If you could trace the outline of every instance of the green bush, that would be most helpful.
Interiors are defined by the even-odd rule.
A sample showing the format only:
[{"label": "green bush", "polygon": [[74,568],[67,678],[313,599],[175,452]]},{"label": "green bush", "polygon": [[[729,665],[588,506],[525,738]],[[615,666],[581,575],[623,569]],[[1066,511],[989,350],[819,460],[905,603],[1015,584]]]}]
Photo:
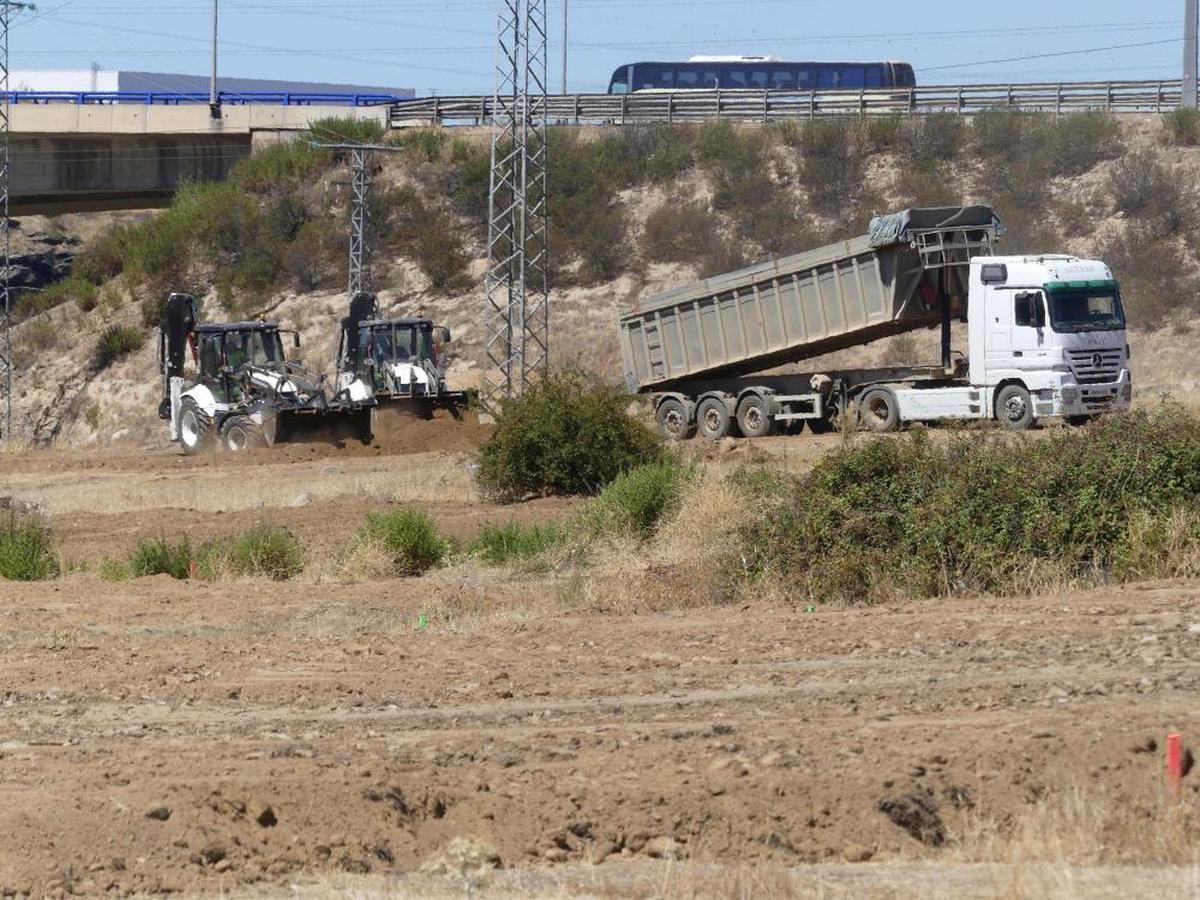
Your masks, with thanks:
[{"label": "green bush", "polygon": [[21,344],[30,350],[37,352],[44,352],[55,348],[59,341],[59,329],[51,319],[45,316],[39,316],[24,324],[20,332]]},{"label": "green bush", "polygon": [[76,274],[65,279],[52,283],[38,293],[37,304],[41,310],[53,308],[67,302],[74,302],[80,311],[86,313],[95,309],[99,301],[99,292],[96,285]]},{"label": "green bush", "polygon": [[641,244],[647,259],[655,262],[670,263],[689,263],[701,260],[710,251],[712,242],[720,236],[718,219],[704,208],[694,203],[678,203],[666,202],[657,207],[648,214]]},{"label": "green bush", "polygon": [[478,482],[487,494],[507,501],[540,494],[596,494],[623,472],[642,464],[662,459],[664,452],[660,438],[626,413],[630,398],[623,392],[580,372],[566,372],[551,375],[529,389],[521,397],[504,400],[492,436],[479,452]]},{"label": "green bush", "polygon": [[97,368],[106,368],[118,359],[136,351],[142,347],[145,341],[145,333],[136,327],[121,325],[112,325],[105,329],[98,340],[95,352],[95,360]]},{"label": "green bush", "polygon": [[1110,191],[1117,209],[1128,216],[1152,221],[1166,234],[1177,234],[1193,221],[1198,206],[1194,190],[1182,186],[1179,180],[1164,166],[1156,153],[1146,150],[1139,150],[1124,156],[1115,163],[1109,175]]},{"label": "green bush", "polygon": [[[1200,418],[1166,408],[1104,419],[1082,431],[1056,430],[1035,441],[973,435],[936,443],[921,429],[898,441],[874,441],[842,447],[781,491],[751,532],[749,555],[761,569],[783,577],[804,596],[865,603],[891,596],[932,596],[977,592],[1016,592],[1043,589],[1055,581],[1099,581],[1118,576],[1120,559],[1145,558],[1146,520],[1162,524],[1196,512],[1200,496]],[[1200,559],[1200,539],[1181,549]],[[1160,572],[1179,561],[1162,559]]]},{"label": "green bush", "polygon": [[386,129],[382,123],[374,119],[355,119],[344,117],[329,117],[312,122],[308,128],[312,138],[320,142],[370,144],[378,144],[383,140]]},{"label": "green bush", "polygon": [[232,538],[207,545],[202,552],[199,567],[201,576],[210,577],[225,574],[237,577],[266,577],[276,581],[288,580],[300,574],[304,569],[306,554],[303,543],[284,527],[261,527]]},{"label": "green bush", "polygon": [[1122,153],[1124,148],[1118,121],[1112,114],[1099,111],[1089,111],[1054,117],[1038,117],[1040,138],[1046,152],[1050,173],[1057,176],[1084,174],[1103,161],[1114,159]]},{"label": "green bush", "polygon": [[427,513],[414,509],[402,509],[381,513],[368,514],[366,524],[359,534],[359,540],[376,543],[392,557],[392,565],[396,574],[406,576],[418,576],[443,563],[451,548],[450,542],[441,536],[435,523]]},{"label": "green bush", "polygon": [[1185,108],[1181,108],[1168,113],[1163,118],[1164,132],[1164,140],[1169,146],[1184,147],[1192,147],[1200,145],[1200,110]]},{"label": "green bush", "polygon": [[[333,156],[329,150],[313,147],[309,140],[301,136],[293,140],[281,142],[261,149],[239,162],[230,174],[230,184],[240,189],[261,193],[283,189],[288,185],[304,182],[332,162]],[[325,132],[319,121],[312,128],[322,127],[319,139],[338,143],[334,131]]]},{"label": "green bush", "polygon": [[175,542],[170,542],[164,538],[141,541],[129,557],[128,570],[133,577],[144,577],[164,574],[178,580],[190,578],[191,568],[196,559],[190,540],[186,536]]},{"label": "green bush", "polygon": [[503,565],[528,562],[539,557],[563,543],[567,533],[556,524],[522,526],[514,521],[502,526],[485,524],[469,547],[469,552],[486,563],[493,565]]},{"label": "green bush", "polygon": [[677,510],[687,481],[692,477],[692,470],[684,467],[672,456],[660,461],[640,466],[618,475],[598,496],[590,501],[580,515],[586,529],[594,535],[628,534],[645,538],[652,534],[660,522]]},{"label": "green bush", "polygon": [[813,205],[820,211],[832,214],[844,212],[860,194],[864,180],[865,164],[857,122],[832,118],[811,120],[804,123],[800,131],[798,149],[802,155],[799,161],[799,179]]},{"label": "green bush", "polygon": [[962,150],[966,135],[966,129],[963,117],[954,113],[936,113],[931,115],[910,117],[901,124],[897,138],[899,152],[907,167],[929,172],[944,163],[955,160]]},{"label": "green bush", "polygon": [[0,530],[0,579],[15,581],[35,581],[51,579],[59,575],[60,567],[52,549],[50,532],[38,522],[10,522]]},{"label": "green bush", "polygon": [[1190,274],[1190,263],[1176,241],[1164,240],[1153,222],[1134,220],[1126,223],[1125,228],[1111,234],[1099,244],[1096,255],[1108,264],[1121,284],[1123,300],[1131,327],[1142,329],[1159,327],[1173,317],[1189,318],[1200,311],[1196,278]]}]

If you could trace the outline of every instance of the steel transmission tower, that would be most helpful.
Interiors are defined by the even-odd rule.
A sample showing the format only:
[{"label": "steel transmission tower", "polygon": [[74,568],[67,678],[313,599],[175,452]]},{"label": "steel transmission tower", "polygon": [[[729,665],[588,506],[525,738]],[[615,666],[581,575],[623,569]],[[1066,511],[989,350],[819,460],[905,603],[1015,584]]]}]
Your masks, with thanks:
[{"label": "steel transmission tower", "polygon": [[371,185],[370,160],[371,150],[365,147],[350,147],[352,172],[352,194],[349,262],[348,295],[352,300],[360,291],[369,291],[371,283],[370,252],[367,233],[370,226],[370,216],[369,197]]},{"label": "steel transmission tower", "polygon": [[1182,88],[1182,107],[1197,109],[1197,52],[1198,4],[1197,0],[1185,0],[1184,53]]},{"label": "steel transmission tower", "polygon": [[0,340],[0,379],[4,389],[3,430],[0,434],[0,443],[7,443],[12,439],[13,425],[13,366],[11,332],[12,300],[10,291],[11,237],[9,216],[10,172],[9,121],[9,27],[12,14],[17,11],[35,9],[31,4],[0,0],[0,92],[3,98],[0,102],[0,227],[2,231],[3,267],[0,273],[0,291],[3,308],[2,336]]},{"label": "steel transmission tower", "polygon": [[485,409],[494,412],[503,398],[521,394],[528,383],[547,367],[549,356],[549,316],[546,197],[547,20],[545,0],[502,0],[498,20],[498,47],[489,197],[488,270],[485,278],[484,345],[481,397]]}]

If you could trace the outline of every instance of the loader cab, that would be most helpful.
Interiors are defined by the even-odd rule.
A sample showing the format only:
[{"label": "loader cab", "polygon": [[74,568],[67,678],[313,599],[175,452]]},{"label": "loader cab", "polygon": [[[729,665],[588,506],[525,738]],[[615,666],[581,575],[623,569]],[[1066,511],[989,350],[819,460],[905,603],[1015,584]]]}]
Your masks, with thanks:
[{"label": "loader cab", "polygon": [[369,368],[377,374],[387,365],[410,365],[421,366],[428,362],[436,365],[439,347],[450,339],[448,329],[435,327],[429,319],[406,318],[394,320],[369,320],[359,322],[352,345],[346,343],[344,335],[339,369],[345,371],[354,367],[360,372]]},{"label": "loader cab", "polygon": [[[283,334],[275,323],[225,323],[199,325],[195,333],[198,380],[212,388],[222,395],[226,402],[230,402],[238,391],[237,384],[239,374],[247,366],[269,369],[281,369],[287,360],[284,349]],[[299,347],[299,334],[291,332],[294,347]]]}]

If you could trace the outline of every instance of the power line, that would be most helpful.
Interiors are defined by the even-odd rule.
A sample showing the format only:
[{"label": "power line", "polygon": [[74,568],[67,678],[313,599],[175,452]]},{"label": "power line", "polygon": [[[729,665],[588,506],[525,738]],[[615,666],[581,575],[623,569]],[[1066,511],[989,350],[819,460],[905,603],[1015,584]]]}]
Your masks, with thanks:
[{"label": "power line", "polygon": [[1103,52],[1115,50],[1131,49],[1182,43],[1182,37],[1162,40],[1065,51],[1059,51],[1013,57],[985,60],[932,67],[922,67],[921,72],[947,71],[953,69],[971,68],[975,66],[1033,60]]}]

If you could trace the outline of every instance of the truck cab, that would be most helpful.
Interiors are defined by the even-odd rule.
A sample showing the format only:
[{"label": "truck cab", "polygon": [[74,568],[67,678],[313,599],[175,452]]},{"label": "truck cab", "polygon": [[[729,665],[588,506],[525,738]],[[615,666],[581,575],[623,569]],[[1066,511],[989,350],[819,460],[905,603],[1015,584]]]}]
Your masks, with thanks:
[{"label": "truck cab", "polygon": [[1119,286],[1106,263],[1069,256],[979,257],[971,261],[969,303],[969,377],[972,387],[987,389],[989,409],[1001,423],[1019,427],[1027,418],[1060,417],[1077,422],[1102,413],[1127,410],[1133,398],[1125,317]]}]

